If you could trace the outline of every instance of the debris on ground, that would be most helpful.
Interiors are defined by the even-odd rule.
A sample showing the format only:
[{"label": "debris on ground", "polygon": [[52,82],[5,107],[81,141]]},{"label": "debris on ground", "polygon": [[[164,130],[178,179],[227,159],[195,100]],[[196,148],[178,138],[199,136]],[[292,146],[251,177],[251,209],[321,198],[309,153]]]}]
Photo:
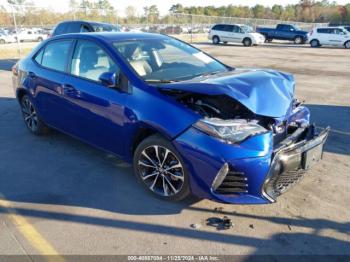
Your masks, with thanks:
[{"label": "debris on ground", "polygon": [[214,209],[214,213],[222,213],[223,211],[223,207],[215,207]]},{"label": "debris on ground", "polygon": [[252,224],[251,224],[248,226],[252,229],[254,229],[254,225]]},{"label": "debris on ground", "polygon": [[226,216],[222,217],[224,218],[215,217],[209,218],[207,220],[207,225],[210,226],[214,227],[218,230],[225,230],[229,229],[233,227],[233,223],[232,223],[231,219],[230,219]]},{"label": "debris on ground", "polygon": [[197,229],[201,228],[201,224],[195,223],[190,225],[192,226],[191,227],[195,229]]}]

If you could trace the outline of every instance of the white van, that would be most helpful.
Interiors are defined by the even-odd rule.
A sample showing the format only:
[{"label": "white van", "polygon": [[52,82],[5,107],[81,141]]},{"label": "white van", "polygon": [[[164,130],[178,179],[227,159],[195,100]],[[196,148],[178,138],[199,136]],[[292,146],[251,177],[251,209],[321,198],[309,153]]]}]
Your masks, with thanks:
[{"label": "white van", "polygon": [[345,29],[346,28],[340,27],[319,27],[321,28],[316,28],[311,31],[309,35],[309,42],[311,47],[318,47],[323,45],[340,46],[347,48],[350,48],[350,32]]},{"label": "white van", "polygon": [[218,44],[221,42],[225,43],[230,42],[241,43],[245,46],[259,45],[265,43],[265,38],[262,34],[258,33],[254,33],[252,28],[250,26],[237,24],[215,24],[209,32],[208,39],[212,40],[213,44]]}]

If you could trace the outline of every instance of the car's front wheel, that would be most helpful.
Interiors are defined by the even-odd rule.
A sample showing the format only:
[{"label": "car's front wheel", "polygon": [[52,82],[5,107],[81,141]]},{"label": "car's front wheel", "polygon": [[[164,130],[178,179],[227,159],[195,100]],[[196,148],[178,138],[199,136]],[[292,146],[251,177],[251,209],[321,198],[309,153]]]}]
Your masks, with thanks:
[{"label": "car's front wheel", "polygon": [[296,36],[294,39],[294,43],[297,44],[303,44],[304,42],[303,38],[300,36]]},{"label": "car's front wheel", "polygon": [[249,38],[245,38],[243,41],[243,45],[246,47],[248,47],[252,45],[252,40]]},{"label": "car's front wheel", "polygon": [[46,125],[40,118],[37,113],[37,111],[34,105],[27,95],[24,95],[21,99],[21,109],[23,118],[25,123],[27,127],[33,134],[38,135],[42,135],[47,133],[49,129]]},{"label": "car's front wheel", "polygon": [[190,190],[188,174],[184,164],[179,154],[170,142],[158,135],[153,135],[141,142],[135,150],[133,164],[134,172],[138,179],[146,188],[150,192],[163,199],[175,201],[181,200],[190,195]]}]

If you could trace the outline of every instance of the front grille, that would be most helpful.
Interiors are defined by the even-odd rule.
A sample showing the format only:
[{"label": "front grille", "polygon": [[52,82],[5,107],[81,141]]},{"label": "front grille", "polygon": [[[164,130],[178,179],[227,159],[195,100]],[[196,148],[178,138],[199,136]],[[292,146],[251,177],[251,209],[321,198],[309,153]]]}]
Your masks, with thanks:
[{"label": "front grille", "polygon": [[269,196],[275,198],[285,192],[292,186],[302,179],[305,173],[305,170],[301,169],[299,170],[295,170],[286,172],[279,174],[277,173],[273,176],[271,178],[267,183],[265,189]]},{"label": "front grille", "polygon": [[233,170],[231,167],[225,178],[218,188],[215,191],[215,193],[222,194],[235,194],[248,193],[248,180],[244,173]]}]

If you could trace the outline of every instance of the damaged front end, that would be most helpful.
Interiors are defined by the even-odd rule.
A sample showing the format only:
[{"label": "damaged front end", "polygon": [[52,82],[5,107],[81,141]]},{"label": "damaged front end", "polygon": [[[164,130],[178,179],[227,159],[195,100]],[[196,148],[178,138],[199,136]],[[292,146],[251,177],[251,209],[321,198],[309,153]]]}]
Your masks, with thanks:
[{"label": "damaged front end", "polygon": [[[173,98],[187,108],[199,114],[202,118],[185,132],[175,139],[174,143],[178,150],[182,152],[194,178],[191,182],[191,186],[197,192],[203,192],[200,196],[227,203],[245,204],[254,203],[268,203],[275,202],[277,197],[301,179],[307,170],[322,158],[323,147],[329,132],[329,127],[319,134],[309,122],[310,114],[309,110],[291,96],[288,105],[287,100],[283,104],[283,109],[270,109],[277,105],[271,103],[268,108],[268,102],[261,98],[259,106],[252,106],[247,101],[243,104],[229,93],[215,93],[207,94],[193,90],[179,90],[166,88],[161,90],[162,93]],[[274,95],[279,94],[274,88]],[[279,100],[274,96],[272,100]],[[269,112],[264,115],[260,112]],[[249,93],[257,93],[256,90]],[[209,196],[207,192],[211,192]]]}]

